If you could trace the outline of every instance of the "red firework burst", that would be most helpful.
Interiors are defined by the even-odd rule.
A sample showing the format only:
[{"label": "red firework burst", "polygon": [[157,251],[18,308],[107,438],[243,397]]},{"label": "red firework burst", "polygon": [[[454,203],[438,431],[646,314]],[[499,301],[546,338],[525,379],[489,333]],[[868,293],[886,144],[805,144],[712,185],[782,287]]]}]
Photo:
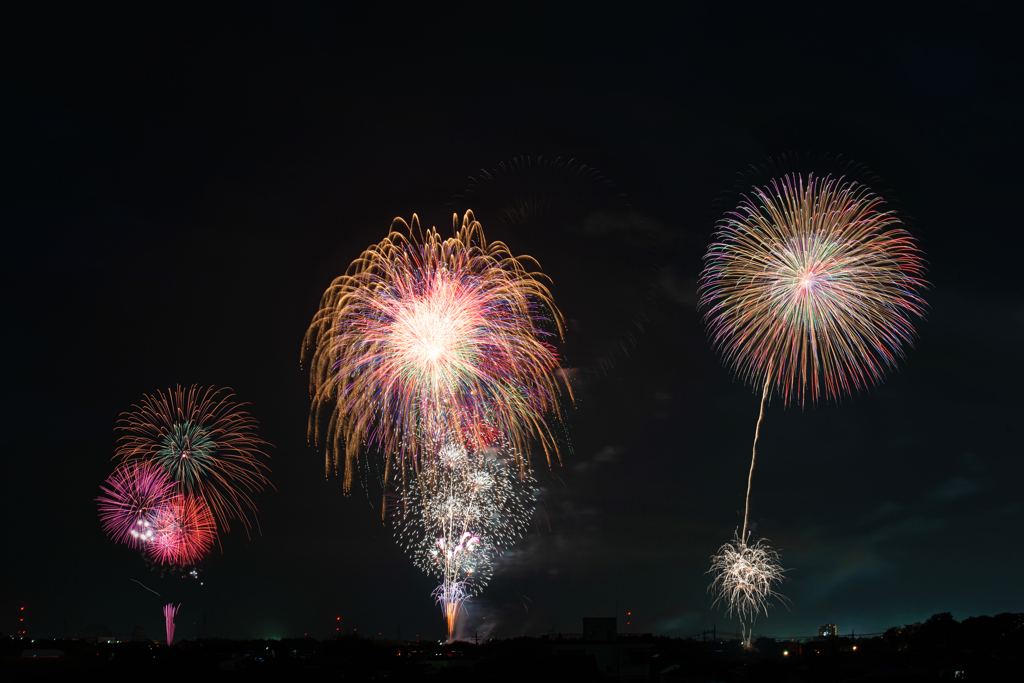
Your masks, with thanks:
[{"label": "red firework burst", "polygon": [[162,564],[191,564],[199,561],[210,549],[216,536],[216,525],[210,507],[199,497],[179,494],[173,497],[169,503],[156,514],[153,539],[148,545],[149,553],[154,560]]}]

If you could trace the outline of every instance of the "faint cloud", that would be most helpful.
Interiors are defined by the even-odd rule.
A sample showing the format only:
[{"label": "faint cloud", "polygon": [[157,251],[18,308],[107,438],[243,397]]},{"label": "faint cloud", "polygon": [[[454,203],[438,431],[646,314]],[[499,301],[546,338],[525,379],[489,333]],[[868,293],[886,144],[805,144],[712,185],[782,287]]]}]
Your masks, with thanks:
[{"label": "faint cloud", "polygon": [[616,212],[596,211],[589,214],[584,221],[582,227],[579,231],[585,234],[594,235],[605,234],[617,231],[659,232],[662,226],[656,221],[644,218],[634,212],[626,213]]},{"label": "faint cloud", "polygon": [[594,456],[594,462],[613,462],[619,460],[619,455],[625,452],[621,448],[613,446],[607,446]]},{"label": "faint cloud", "polygon": [[668,298],[677,303],[692,308],[696,308],[698,304],[698,281],[696,277],[691,277],[681,281],[670,269],[664,269],[658,280],[658,285]]},{"label": "faint cloud", "polygon": [[999,513],[1005,515],[1014,515],[1024,511],[1024,504],[1017,502],[1012,502],[1000,508]]},{"label": "faint cloud", "polygon": [[961,498],[980,492],[986,488],[984,484],[976,480],[961,476],[957,476],[949,479],[933,489],[926,496],[928,500],[935,502],[945,502],[955,500]]},{"label": "faint cloud", "polygon": [[654,619],[655,631],[664,634],[678,636],[688,635],[696,633],[706,626],[707,616],[706,610],[687,605],[676,605],[661,611]]},{"label": "faint cloud", "polygon": [[962,466],[967,470],[975,474],[980,474],[988,471],[981,458],[974,453],[966,452],[961,455],[960,460]]},{"label": "faint cloud", "polygon": [[918,43],[908,44],[903,51],[902,60],[910,80],[916,87],[935,93],[948,95],[959,91],[971,84],[977,75],[984,67],[985,62],[979,50],[952,50],[947,43]]},{"label": "faint cloud", "polygon": [[921,537],[930,532],[938,530],[946,526],[946,520],[939,518],[919,514],[912,517],[901,519],[892,523],[883,525],[865,537],[865,541],[870,544],[882,543],[892,540],[903,540],[909,537]]},{"label": "faint cloud", "polygon": [[608,445],[594,455],[593,459],[589,461],[584,460],[579,462],[573,466],[573,470],[577,472],[586,472],[595,468],[597,463],[607,463],[619,460],[619,456],[624,453],[624,449],[614,446]]},{"label": "faint cloud", "polygon": [[899,513],[905,509],[903,505],[890,501],[882,501],[876,505],[873,509],[857,521],[857,525],[871,525]]},{"label": "faint cloud", "polygon": [[891,569],[891,565],[872,552],[863,550],[854,550],[846,553],[835,568],[824,577],[813,584],[812,592],[819,598],[841,590],[847,590],[850,584],[859,581],[875,579],[883,575]]},{"label": "faint cloud", "polygon": [[599,512],[596,508],[588,507],[578,507],[571,501],[564,501],[560,506],[562,512],[567,516],[590,516],[599,514]]}]

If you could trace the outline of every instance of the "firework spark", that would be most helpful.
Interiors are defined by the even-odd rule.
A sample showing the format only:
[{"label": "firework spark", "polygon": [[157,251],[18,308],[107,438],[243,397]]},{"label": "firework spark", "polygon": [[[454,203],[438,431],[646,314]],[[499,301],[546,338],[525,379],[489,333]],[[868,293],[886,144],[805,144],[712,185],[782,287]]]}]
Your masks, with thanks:
[{"label": "firework spark", "polygon": [[210,549],[216,536],[216,526],[211,510],[204,500],[195,496],[178,494],[174,496],[168,504],[159,510],[154,521],[152,537],[147,546],[150,556],[156,561],[162,564],[183,565],[198,562]]},{"label": "firework spark", "polygon": [[701,298],[713,343],[722,353],[724,362],[757,387],[770,383],[787,401],[838,397],[855,389],[859,390],[881,380],[886,367],[894,366],[914,337],[912,318],[923,316],[925,304],[918,292],[925,287],[923,256],[894,213],[885,209],[883,201],[863,185],[830,177],[822,178],[789,174],[744,197],[737,209],[718,222],[717,242],[710,246],[701,280]]},{"label": "firework spark", "polygon": [[226,390],[193,386],[188,391],[181,387],[153,396],[144,396],[141,405],[134,406],[134,411],[123,415],[117,427],[121,434],[116,456],[124,462],[141,460],[154,463],[163,468],[182,494],[200,497],[210,507],[219,529],[229,533],[231,519],[240,520],[248,533],[255,520],[255,505],[251,497],[269,483],[265,475],[270,470],[257,456],[265,455],[260,449],[267,444],[256,436],[256,421],[228,396],[222,395]]},{"label": "firework spark", "polygon": [[174,485],[161,466],[145,461],[135,461],[122,464],[101,487],[102,495],[96,499],[99,505],[99,513],[107,534],[117,542],[126,544],[134,548],[140,548],[154,539],[154,527],[159,511],[168,505],[174,493]]},{"label": "firework spark", "polygon": [[432,464],[421,457],[436,450],[454,432],[474,445],[487,444],[491,436],[481,424],[511,439],[518,453],[525,453],[529,440],[539,441],[550,464],[559,451],[548,420],[559,415],[558,355],[545,338],[561,339],[564,323],[540,274],[526,270],[530,257],[513,257],[502,242],[488,243],[478,222],[467,211],[453,238],[442,240],[435,229],[423,231],[415,214],[411,226],[396,218],[386,239],[368,248],[326,292],[304,340],[303,361],[310,360],[312,405],[309,427],[311,439],[326,446],[328,471],[338,468],[343,452],[344,486],[349,491],[359,450],[372,444],[385,456],[385,471],[392,471],[392,463],[412,463],[413,469]]},{"label": "firework spark", "polygon": [[773,598],[786,599],[775,591],[774,586],[782,581],[785,570],[781,567],[777,552],[769,546],[763,538],[752,542],[749,534],[743,537],[734,532],[733,540],[723,545],[712,559],[712,566],[709,572],[715,576],[709,589],[715,594],[714,605],[725,603],[727,616],[735,613],[740,620],[746,647],[751,646],[747,626],[752,626],[760,612],[767,611]]}]

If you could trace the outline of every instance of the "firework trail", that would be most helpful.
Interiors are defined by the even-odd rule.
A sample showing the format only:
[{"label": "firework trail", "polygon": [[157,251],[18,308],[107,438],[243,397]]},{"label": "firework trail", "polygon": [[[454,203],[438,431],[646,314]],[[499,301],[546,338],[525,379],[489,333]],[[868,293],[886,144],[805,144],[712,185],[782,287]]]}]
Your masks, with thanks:
[{"label": "firework trail", "polygon": [[173,603],[169,603],[163,607],[163,613],[165,618],[166,630],[166,641],[168,646],[172,645],[175,629],[174,618],[181,604],[174,606]]},{"label": "firework trail", "polygon": [[143,461],[159,465],[175,483],[178,493],[200,498],[207,504],[220,531],[230,532],[230,520],[240,520],[248,533],[255,521],[255,505],[251,496],[260,492],[269,484],[265,474],[270,470],[258,457],[266,455],[260,449],[268,444],[256,436],[257,421],[232,401],[228,390],[194,386],[186,390],[179,386],[175,390],[144,397],[132,412],[122,415],[117,428],[121,433],[115,457],[125,463]]},{"label": "firework trail", "polygon": [[146,590],[159,596],[160,596],[160,594],[145,586],[145,585],[138,581],[129,577],[129,580],[136,583],[142,587]]},{"label": "firework trail", "polygon": [[387,473],[395,462],[403,473],[433,464],[422,456],[436,451],[451,434],[459,434],[471,448],[488,443],[497,432],[512,441],[518,458],[532,439],[540,442],[549,464],[559,453],[548,419],[560,417],[557,352],[545,339],[561,340],[564,323],[540,274],[526,269],[532,258],[512,256],[502,242],[488,243],[480,225],[468,211],[460,224],[454,219],[455,237],[443,240],[434,228],[423,232],[414,214],[411,226],[396,218],[386,239],[368,248],[327,290],[303,342],[302,361],[309,361],[312,402],[309,426],[311,440],[326,447],[328,473],[342,461],[345,490],[349,490],[360,449],[372,446],[383,452]]},{"label": "firework trail", "polygon": [[126,544],[134,548],[140,548],[153,539],[155,522],[160,511],[169,504],[174,494],[174,484],[160,465],[144,461],[128,462],[117,468],[101,487],[102,495],[96,499],[99,505],[99,514],[108,535],[117,542]]},{"label": "firework trail", "polygon": [[717,241],[710,246],[701,278],[701,301],[712,342],[735,373],[763,389],[752,452],[742,531],[713,558],[714,590],[742,620],[752,619],[773,595],[769,581],[750,581],[737,593],[730,577],[752,572],[753,556],[762,558],[761,569],[771,576],[781,576],[777,554],[760,540],[751,545],[748,530],[750,494],[760,428],[768,395],[775,388],[787,402],[835,398],[881,381],[886,367],[894,366],[914,337],[912,319],[923,316],[925,304],[918,292],[925,288],[923,258],[913,239],[879,197],[863,185],[840,178],[788,174],[744,196],[737,209],[718,222]]},{"label": "firework trail", "polygon": [[442,582],[433,595],[442,606],[448,626],[449,640],[453,636],[457,619],[465,600],[480,592],[493,575],[495,562],[500,553],[521,537],[534,510],[535,502],[535,481],[528,471],[520,470],[508,455],[508,444],[503,450],[493,447],[476,452],[469,451],[456,439],[445,445],[438,454],[436,467],[409,478],[400,498],[393,502],[391,520],[399,542],[420,569],[439,578]]}]

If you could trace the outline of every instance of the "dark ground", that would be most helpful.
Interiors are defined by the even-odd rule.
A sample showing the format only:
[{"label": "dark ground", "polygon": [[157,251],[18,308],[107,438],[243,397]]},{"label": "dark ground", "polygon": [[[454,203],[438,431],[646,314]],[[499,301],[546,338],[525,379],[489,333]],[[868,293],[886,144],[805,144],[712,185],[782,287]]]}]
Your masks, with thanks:
[{"label": "dark ground", "polygon": [[104,680],[128,678],[150,681],[185,677],[227,680],[326,680],[543,681],[641,680],[658,681],[797,681],[820,682],[882,678],[889,681],[950,679],[974,681],[1011,680],[1019,671],[1024,643],[1024,613],[968,618],[958,624],[947,612],[931,616],[926,622],[892,628],[880,636],[857,638],[814,638],[799,642],[778,642],[767,638],[756,641],[753,652],[744,652],[737,640],[687,639],[648,636],[630,639],[619,637],[614,643],[639,647],[650,674],[627,678],[599,671],[592,657],[559,657],[556,646],[564,642],[562,633],[548,636],[443,645],[347,636],[333,640],[296,639],[245,641],[210,639],[183,641],[171,647],[148,641],[96,645],[83,641],[34,641],[35,650],[61,650],[63,656],[33,660],[21,641],[0,639],[0,666],[7,676],[61,679],[98,675]]}]

